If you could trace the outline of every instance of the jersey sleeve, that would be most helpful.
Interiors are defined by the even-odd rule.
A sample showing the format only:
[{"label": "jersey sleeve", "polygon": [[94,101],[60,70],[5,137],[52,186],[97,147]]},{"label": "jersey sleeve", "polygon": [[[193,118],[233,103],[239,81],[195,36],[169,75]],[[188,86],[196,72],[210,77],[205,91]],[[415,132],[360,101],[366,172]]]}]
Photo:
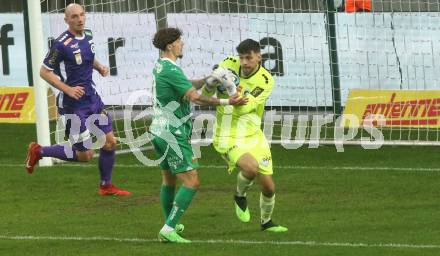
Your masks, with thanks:
[{"label": "jersey sleeve", "polygon": [[177,93],[179,97],[183,97],[186,92],[193,87],[192,84],[185,75],[181,69],[174,69],[176,70],[171,70],[168,77],[170,83],[172,84],[173,88]]},{"label": "jersey sleeve", "polygon": [[273,76],[267,75],[263,73],[263,74],[259,75],[261,76],[261,82],[251,91],[246,95],[245,95],[248,99],[249,100],[247,104],[242,106],[235,106],[235,108],[238,114],[246,114],[255,110],[260,106],[263,106],[263,109],[265,103],[267,99],[270,95],[272,91],[274,85],[274,81],[272,77]]},{"label": "jersey sleeve", "polygon": [[43,64],[47,69],[52,70],[59,66],[60,62],[62,61],[64,57],[62,44],[60,43],[55,42],[47,54],[43,61]]}]

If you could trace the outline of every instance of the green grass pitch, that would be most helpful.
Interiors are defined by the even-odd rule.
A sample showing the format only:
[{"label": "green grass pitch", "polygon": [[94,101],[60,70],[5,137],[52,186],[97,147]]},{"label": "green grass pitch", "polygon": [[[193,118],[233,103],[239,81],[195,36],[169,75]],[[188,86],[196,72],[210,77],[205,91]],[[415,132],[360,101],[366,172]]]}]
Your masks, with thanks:
[{"label": "green grass pitch", "polygon": [[440,150],[436,147],[383,147],[379,150],[366,150],[358,146],[345,146],[345,153],[337,153],[334,146],[325,146],[309,150],[306,145],[297,150],[288,150],[276,145],[272,147],[276,188],[277,192],[274,221],[288,227],[289,231],[284,234],[270,234],[259,231],[259,188],[256,184],[248,194],[252,218],[249,224],[240,223],[235,217],[232,198],[235,185],[235,175],[228,175],[223,160],[209,147],[203,147],[200,172],[201,188],[181,221],[186,226],[184,237],[196,241],[189,245],[161,244],[155,240],[163,222],[159,201],[160,173],[157,167],[144,167],[131,155],[118,155],[113,177],[114,183],[132,192],[133,196],[128,198],[102,197],[98,195],[98,172],[96,159],[84,165],[76,164],[58,165],[48,168],[37,168],[33,175],[26,174],[23,163],[27,144],[36,137],[34,125],[13,125],[1,124],[0,157],[0,255],[254,255],[435,255],[440,255]]}]

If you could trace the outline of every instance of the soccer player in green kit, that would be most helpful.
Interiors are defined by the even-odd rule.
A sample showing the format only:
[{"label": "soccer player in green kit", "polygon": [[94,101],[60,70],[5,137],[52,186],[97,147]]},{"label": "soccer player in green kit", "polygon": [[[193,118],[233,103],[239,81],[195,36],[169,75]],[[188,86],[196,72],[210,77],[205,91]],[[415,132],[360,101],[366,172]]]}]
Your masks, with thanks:
[{"label": "soccer player in green kit", "polygon": [[[194,157],[190,141],[192,130],[192,123],[190,107],[190,101],[197,104],[214,106],[223,105],[243,105],[247,103],[247,99],[237,95],[220,99],[213,97],[201,95],[196,91],[204,85],[206,79],[190,81],[185,75],[182,70],[175,62],[178,58],[182,58],[183,41],[181,37],[182,33],[178,28],[167,28],[158,30],[153,39],[153,45],[161,51],[161,58],[156,61],[153,71],[154,80],[153,89],[155,115],[149,130],[153,136],[152,143],[157,153],[163,159],[160,164],[163,179],[160,194],[160,200],[166,220],[164,225],[159,232],[159,240],[164,242],[189,243],[191,241],[181,237],[179,231],[183,230],[182,225],[177,223],[190,204],[200,184],[197,172],[199,165]],[[178,179],[183,183],[175,195],[176,179]],[[220,71],[216,71],[216,76],[224,75]]]},{"label": "soccer player in green kit", "polygon": [[213,139],[214,148],[228,163],[230,173],[235,170],[239,170],[237,177],[237,187],[235,195],[235,212],[241,222],[250,222],[250,214],[247,204],[246,193],[256,178],[261,186],[260,202],[261,218],[261,230],[269,232],[286,232],[287,228],[274,223],[271,218],[275,202],[275,185],[272,177],[273,171],[270,147],[261,129],[261,122],[264,112],[265,102],[271,93],[274,83],[273,77],[261,64],[260,44],[252,39],[246,39],[240,43],[236,49],[239,56],[228,57],[220,63],[218,69],[229,70],[225,77],[231,76],[236,78],[230,79],[219,79],[222,85],[216,87],[209,84],[203,87],[202,95],[215,95],[221,99],[228,97],[223,87],[232,86],[229,81],[235,81],[238,86],[240,94],[249,100],[247,104],[242,106],[217,106],[215,131]]}]

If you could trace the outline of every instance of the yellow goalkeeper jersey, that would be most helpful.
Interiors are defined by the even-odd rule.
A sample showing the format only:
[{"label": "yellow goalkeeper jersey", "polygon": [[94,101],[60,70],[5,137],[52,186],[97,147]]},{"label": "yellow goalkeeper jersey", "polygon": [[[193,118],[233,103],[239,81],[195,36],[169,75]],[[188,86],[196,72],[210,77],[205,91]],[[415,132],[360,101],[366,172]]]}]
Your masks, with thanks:
[{"label": "yellow goalkeeper jersey", "polygon": [[[214,140],[220,140],[226,138],[232,138],[252,136],[261,130],[261,121],[263,116],[265,104],[267,99],[271,93],[274,85],[274,80],[272,76],[264,67],[260,65],[257,71],[247,77],[243,77],[240,73],[240,62],[239,57],[233,56],[235,57],[227,57],[226,59],[219,63],[219,66],[230,69],[240,75],[240,81],[239,86],[241,90],[238,94],[248,97],[249,101],[245,106],[217,106],[216,117],[216,124],[214,130]],[[217,93],[217,98],[228,98],[227,94],[220,91],[209,93],[204,87],[201,94],[210,95]]]}]

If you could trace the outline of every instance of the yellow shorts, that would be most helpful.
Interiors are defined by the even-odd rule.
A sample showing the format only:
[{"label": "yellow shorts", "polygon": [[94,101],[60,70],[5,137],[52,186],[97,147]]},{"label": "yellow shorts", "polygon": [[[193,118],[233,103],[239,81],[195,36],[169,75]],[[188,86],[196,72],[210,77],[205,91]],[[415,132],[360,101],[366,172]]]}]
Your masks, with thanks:
[{"label": "yellow shorts", "polygon": [[223,139],[214,137],[213,144],[216,151],[221,154],[222,158],[228,163],[228,172],[231,173],[238,168],[237,163],[239,159],[243,154],[248,153],[252,155],[256,159],[259,164],[259,173],[266,175],[273,175],[273,169],[271,153],[269,145],[263,133],[261,131],[254,135],[242,138],[233,138]]}]

